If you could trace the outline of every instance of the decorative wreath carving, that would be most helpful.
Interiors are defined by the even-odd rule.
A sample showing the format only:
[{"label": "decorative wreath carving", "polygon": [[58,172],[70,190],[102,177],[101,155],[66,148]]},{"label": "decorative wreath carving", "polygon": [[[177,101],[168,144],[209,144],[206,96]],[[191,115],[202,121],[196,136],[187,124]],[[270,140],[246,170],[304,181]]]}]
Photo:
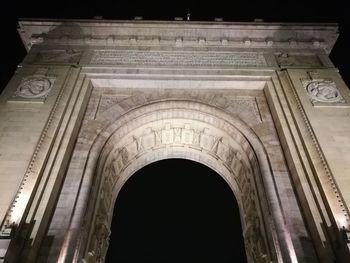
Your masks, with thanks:
[{"label": "decorative wreath carving", "polygon": [[21,83],[17,89],[16,94],[15,92],[15,97],[28,98],[46,98],[50,91],[53,84],[51,80],[45,77],[31,77],[29,78],[25,78]]},{"label": "decorative wreath carving", "polygon": [[304,87],[311,98],[313,102],[335,103],[344,103],[344,100],[342,96],[336,86],[334,82],[335,81],[327,80],[314,80],[310,81],[305,81],[304,83]]}]

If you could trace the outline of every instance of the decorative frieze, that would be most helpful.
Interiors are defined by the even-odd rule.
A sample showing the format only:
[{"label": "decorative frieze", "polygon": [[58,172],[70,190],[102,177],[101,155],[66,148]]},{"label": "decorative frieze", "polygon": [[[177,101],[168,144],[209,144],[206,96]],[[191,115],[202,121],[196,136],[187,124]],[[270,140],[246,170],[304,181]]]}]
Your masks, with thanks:
[{"label": "decorative frieze", "polygon": [[261,67],[267,65],[263,54],[258,52],[222,52],[214,51],[210,52],[206,51],[195,51],[197,52],[189,51],[155,51],[151,50],[147,51],[139,50],[95,50],[95,51],[90,62],[91,64],[114,65],[129,65],[146,66],[150,65],[165,66],[184,66],[207,67],[233,67],[237,66],[244,67]]},{"label": "decorative frieze", "polygon": [[166,123],[162,128],[155,129],[151,127],[144,130],[147,131],[138,137],[130,136],[132,137],[126,139],[125,145],[121,146],[114,150],[114,159],[112,162],[112,171],[109,175],[117,178],[112,178],[108,181],[115,183],[119,177],[119,174],[124,170],[127,165],[144,153],[150,150],[162,147],[168,147],[177,146],[188,147],[202,151],[204,151],[222,162],[233,174],[239,188],[243,191],[248,192],[252,191],[250,184],[250,179],[247,177],[249,173],[243,160],[242,153],[230,146],[226,138],[217,136],[210,131],[209,128],[200,129],[192,127],[188,123],[181,126],[174,126],[170,123]]}]

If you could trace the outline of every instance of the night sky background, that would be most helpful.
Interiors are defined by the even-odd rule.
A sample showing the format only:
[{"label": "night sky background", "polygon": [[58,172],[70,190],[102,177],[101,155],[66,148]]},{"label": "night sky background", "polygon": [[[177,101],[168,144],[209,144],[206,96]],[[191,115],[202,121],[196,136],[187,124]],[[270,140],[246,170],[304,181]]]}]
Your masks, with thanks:
[{"label": "night sky background", "polygon": [[[208,168],[196,163],[182,160],[168,160],[152,164],[142,169],[133,176],[122,189],[117,201],[111,239],[111,243],[106,262],[245,262],[243,251],[238,209],[232,192],[223,179]],[[18,18],[65,18],[90,19],[96,16],[101,16],[105,19],[132,19],[136,16],[142,16],[144,20],[172,20],[176,17],[185,17],[190,12],[192,21],[211,21],[220,16],[224,21],[245,22],[252,21],[256,18],[269,22],[339,22],[340,36],[330,56],[348,85],[350,84],[350,19],[349,9],[345,6],[347,1],[298,1],[294,0],[276,1],[210,1],[206,3],[202,1],[161,1],[157,2],[147,1],[96,1],[91,3],[87,1],[22,1],[14,0],[9,2],[1,1],[0,6],[1,37],[0,84],[0,91],[4,88],[26,53],[16,30]]]}]

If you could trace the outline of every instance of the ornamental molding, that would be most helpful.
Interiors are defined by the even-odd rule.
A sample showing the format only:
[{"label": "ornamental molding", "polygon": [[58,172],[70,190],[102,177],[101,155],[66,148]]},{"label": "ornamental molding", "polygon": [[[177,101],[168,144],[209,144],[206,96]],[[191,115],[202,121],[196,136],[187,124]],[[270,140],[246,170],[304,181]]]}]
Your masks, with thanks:
[{"label": "ornamental molding", "polygon": [[268,23],[250,22],[206,22],[184,21],[163,21],[99,20],[39,20],[32,19],[19,21],[19,32],[28,51],[33,45],[42,43],[69,45],[74,44],[114,46],[123,45],[169,46],[178,47],[184,46],[197,47],[211,46],[253,48],[299,48],[322,49],[329,54],[338,36],[337,24]]}]

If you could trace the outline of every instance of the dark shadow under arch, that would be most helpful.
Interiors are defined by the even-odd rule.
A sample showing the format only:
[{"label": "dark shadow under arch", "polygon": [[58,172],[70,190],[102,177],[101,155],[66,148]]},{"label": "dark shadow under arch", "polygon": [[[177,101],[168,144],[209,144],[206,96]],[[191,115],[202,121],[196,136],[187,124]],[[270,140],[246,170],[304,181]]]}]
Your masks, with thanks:
[{"label": "dark shadow under arch", "polygon": [[110,243],[106,258],[106,262],[206,262],[246,262],[246,259],[238,206],[231,189],[224,180],[214,171],[203,165],[192,161],[180,159],[169,159],[150,164],[137,172],[125,183],[118,196],[115,207],[111,231]]}]

